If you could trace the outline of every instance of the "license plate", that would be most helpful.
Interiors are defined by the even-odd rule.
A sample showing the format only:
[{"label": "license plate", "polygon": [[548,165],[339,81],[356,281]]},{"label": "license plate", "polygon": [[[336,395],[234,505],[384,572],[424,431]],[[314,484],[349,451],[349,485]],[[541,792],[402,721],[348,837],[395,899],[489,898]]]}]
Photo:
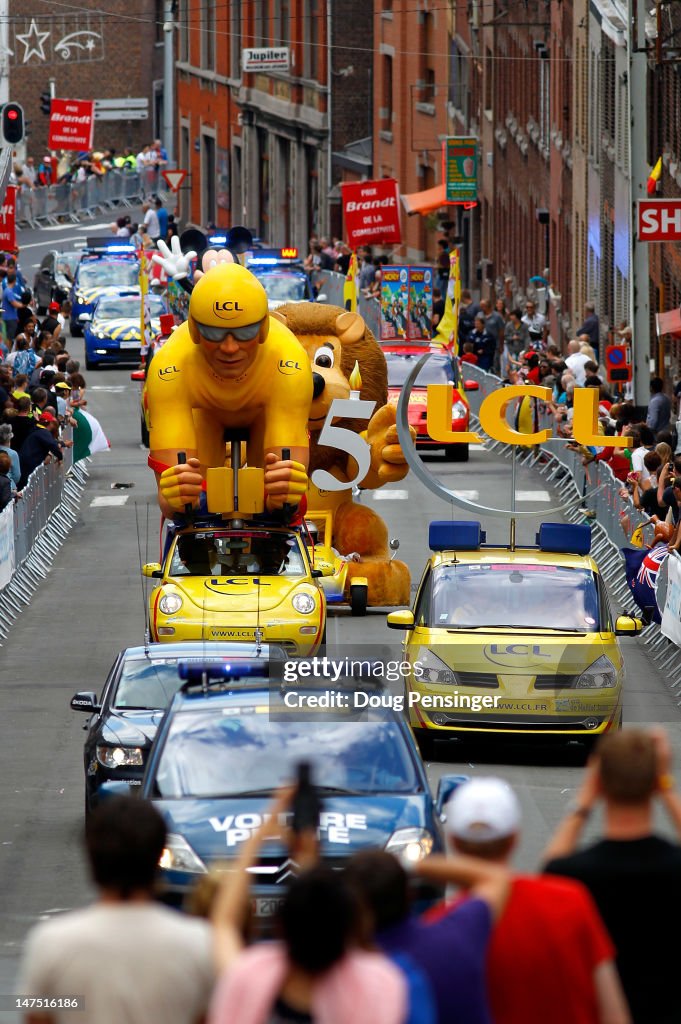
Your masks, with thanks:
[{"label": "license plate", "polygon": [[217,640],[255,640],[255,630],[238,628],[229,628],[215,628],[211,630],[212,639]]},{"label": "license plate", "polygon": [[274,897],[257,897],[253,900],[252,905],[253,911],[256,917],[272,917],[276,915],[282,905],[284,900],[284,896],[276,896]]},{"label": "license plate", "polygon": [[139,340],[133,340],[129,340],[121,341],[119,345],[121,349],[140,349],[141,345]]}]

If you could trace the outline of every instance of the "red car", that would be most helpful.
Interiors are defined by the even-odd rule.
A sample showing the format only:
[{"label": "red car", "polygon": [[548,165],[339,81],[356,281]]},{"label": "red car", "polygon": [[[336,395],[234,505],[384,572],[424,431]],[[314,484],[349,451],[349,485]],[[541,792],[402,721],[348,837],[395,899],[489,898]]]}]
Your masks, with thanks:
[{"label": "red car", "polygon": [[428,384],[453,384],[452,431],[468,431],[469,425],[470,409],[463,390],[478,390],[477,381],[461,381],[458,365],[447,352],[429,345],[412,343],[382,345],[388,368],[388,399],[397,403],[402,388],[414,366],[423,355],[430,351],[431,357],[420,372],[411,392],[408,411],[409,423],[416,431],[416,448],[427,450],[444,449],[446,458],[453,461],[467,461],[469,457],[469,446],[465,443],[446,445],[431,439],[427,432],[427,413],[426,408]]}]

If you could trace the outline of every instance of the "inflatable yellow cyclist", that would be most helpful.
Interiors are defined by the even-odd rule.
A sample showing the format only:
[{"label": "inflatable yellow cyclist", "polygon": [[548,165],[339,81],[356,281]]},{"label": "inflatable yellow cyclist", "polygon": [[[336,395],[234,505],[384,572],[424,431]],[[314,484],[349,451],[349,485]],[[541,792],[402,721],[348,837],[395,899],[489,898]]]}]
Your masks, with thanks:
[{"label": "inflatable yellow cyclist", "polygon": [[[190,504],[197,508],[207,468],[225,465],[225,430],[243,429],[248,431],[247,464],[265,469],[266,506],[270,512],[286,505],[297,506],[306,491],[309,448],[307,425],[313,385],[309,360],[292,332],[268,312],[267,294],[255,276],[237,263],[212,261],[194,288],[190,299],[188,320],[179,327],[152,360],[146,385],[150,438],[149,466],[156,471],[160,509],[169,518]],[[179,452],[186,452],[187,464],[178,464]],[[282,460],[283,448],[290,449],[290,459]]]}]

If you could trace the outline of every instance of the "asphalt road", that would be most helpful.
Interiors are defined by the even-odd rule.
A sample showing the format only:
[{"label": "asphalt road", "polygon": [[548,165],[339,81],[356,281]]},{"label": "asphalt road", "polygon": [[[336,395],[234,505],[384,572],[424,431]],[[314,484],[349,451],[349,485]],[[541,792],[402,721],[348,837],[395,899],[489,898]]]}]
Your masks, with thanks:
[{"label": "asphalt road", "polygon": [[[0,654],[0,740],[3,799],[0,805],[0,995],[13,992],[18,958],[26,932],[38,919],[85,903],[91,895],[79,846],[83,817],[82,717],[69,709],[69,699],[78,690],[100,690],[117,650],[143,641],[144,605],[140,563],[158,558],[159,522],[153,477],[140,444],[138,392],[125,368],[86,373],[89,410],[100,419],[112,448],[94,458],[78,524],[28,608],[22,613]],[[571,751],[529,747],[521,749],[467,743],[444,751],[445,760],[428,766],[434,789],[442,773],[500,774],[516,787],[523,807],[524,829],[516,860],[521,869],[533,869],[581,774],[580,759]],[[427,557],[427,525],[430,519],[449,517],[448,510],[416,480],[408,478],[370,498],[401,542],[399,554],[409,565],[416,584]],[[625,722],[668,722],[678,759],[681,754],[681,713],[639,640],[625,641],[627,676]],[[448,486],[474,493],[482,504],[497,505],[510,490],[510,464],[484,451],[475,451],[468,464],[447,464],[437,455],[427,460]],[[383,613],[370,612],[366,619],[354,619],[343,610],[329,621],[328,642],[346,644],[349,653],[358,644],[399,645],[400,634],[387,629]],[[73,247],[75,239],[94,232],[92,225],[66,226],[50,233],[23,232],[21,262],[28,278],[47,247]],[[520,522],[518,542],[532,543],[543,508],[558,504],[541,479],[522,469],[518,473],[519,508],[537,509],[537,516]],[[504,523],[497,520],[488,525],[488,539],[506,540]],[[72,339],[67,350],[83,360],[82,339]],[[19,1018],[5,1011],[0,1020],[11,1022]]]}]

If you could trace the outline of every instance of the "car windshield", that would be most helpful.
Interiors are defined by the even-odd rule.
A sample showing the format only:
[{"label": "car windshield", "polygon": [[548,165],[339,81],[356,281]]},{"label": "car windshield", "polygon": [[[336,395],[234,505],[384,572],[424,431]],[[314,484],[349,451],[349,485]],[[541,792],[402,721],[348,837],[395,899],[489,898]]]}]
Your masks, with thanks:
[{"label": "car windshield", "polygon": [[273,720],[265,706],[226,707],[213,710],[181,711],[173,718],[159,763],[155,783],[161,797],[220,798],[253,791],[272,791],[295,776],[295,767],[300,761],[311,762],[314,784],[364,793],[405,793],[420,788],[410,750],[397,722],[389,719],[385,708],[363,712],[364,720],[320,720],[317,714],[313,720]]},{"label": "car windshield", "polygon": [[[386,353],[386,359],[388,370],[388,387],[403,387],[420,356],[407,356],[393,355]],[[429,384],[444,384],[452,382],[452,371],[448,360],[431,358],[420,371],[416,380],[416,386],[425,386]]]},{"label": "car windshield", "polygon": [[[139,323],[141,303],[140,297],[135,298],[118,298],[104,299],[99,302],[96,309],[96,316],[98,320],[119,319],[132,319]],[[166,309],[163,300],[153,296],[148,296],[149,305],[152,318],[158,318]]]},{"label": "car windshield", "polygon": [[288,273],[267,273],[258,277],[266,291],[268,299],[279,302],[296,301],[304,301],[307,297],[306,280],[300,276]]},{"label": "car windshield", "polygon": [[467,628],[490,627],[542,628],[596,633],[599,629],[599,605],[597,585],[593,572],[579,568],[534,564],[501,563],[478,565],[463,564],[446,566],[433,574],[430,622],[431,627]]},{"label": "car windshield", "polygon": [[139,658],[125,661],[112,703],[115,708],[122,709],[129,708],[166,709],[182,682],[178,674],[176,659],[145,659]]},{"label": "car windshield", "polygon": [[57,257],[55,267],[55,275],[60,275],[66,278],[70,281],[74,280],[75,271],[80,259],[80,253],[70,254],[71,255],[63,254]]},{"label": "car windshield", "polygon": [[267,531],[237,531],[216,533],[204,532],[178,535],[172,551],[169,575],[222,576],[260,575],[294,577],[305,575],[306,571],[297,535],[293,533],[275,533]]},{"label": "car windshield", "polygon": [[132,261],[118,262],[95,261],[81,265],[78,277],[78,285],[84,287],[104,287],[108,286],[129,287],[136,287],[138,283],[138,268],[137,263]]}]

